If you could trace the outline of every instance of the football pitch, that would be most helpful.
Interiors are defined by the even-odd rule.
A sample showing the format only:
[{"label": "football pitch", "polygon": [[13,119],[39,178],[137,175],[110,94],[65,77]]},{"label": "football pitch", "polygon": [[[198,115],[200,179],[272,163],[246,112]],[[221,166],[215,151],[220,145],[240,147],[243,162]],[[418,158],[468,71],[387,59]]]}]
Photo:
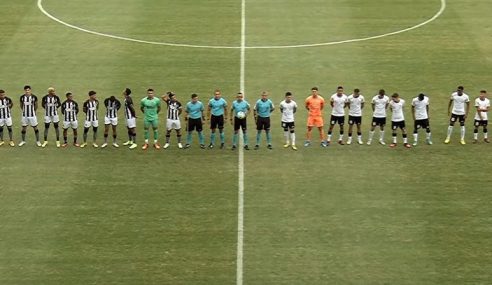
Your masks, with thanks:
[{"label": "football pitch", "polygon": [[[56,148],[53,127],[47,148],[37,148],[32,129],[28,129],[27,145],[19,147],[0,146],[0,285],[175,284],[486,284],[492,283],[492,145],[482,142],[472,145],[474,101],[481,89],[492,90],[492,7],[489,0],[179,0],[1,0],[0,5],[0,86],[13,101],[14,141],[20,142],[19,97],[28,83],[40,99],[52,85],[63,100],[65,91],[71,91],[81,106],[89,90],[97,90],[99,102],[112,95],[120,97],[123,89],[129,86],[137,103],[150,86],[160,95],[173,90],[183,104],[196,92],[205,104],[219,87],[229,105],[241,89],[252,106],[265,89],[277,107],[287,90],[292,92],[299,107],[296,117],[297,151],[285,148],[278,108],[272,115],[273,150],[267,150],[264,136],[259,150],[231,150],[232,125],[226,124],[226,149],[199,149],[196,134],[191,149],[177,149],[174,133],[167,150],[114,148]],[[349,93],[359,87],[368,102],[382,88],[389,94],[397,91],[407,103],[405,113],[410,140],[412,128],[410,100],[422,91],[430,97],[430,120],[434,145],[425,145],[422,130],[419,145],[408,150],[400,144],[395,149],[377,144],[320,146],[314,130],[312,147],[303,147],[307,111],[302,106],[312,87],[317,85],[326,101],[340,84]],[[450,144],[443,144],[448,124],[447,108],[450,94],[461,84],[473,103],[465,129],[467,145],[459,145],[459,128],[456,124]],[[363,112],[363,141],[367,140],[372,112],[367,102]],[[124,116],[120,109],[119,142],[127,140]],[[248,122],[250,145],[254,145],[256,133],[251,115]],[[143,141],[143,116],[139,113],[137,132],[140,146]],[[160,113],[160,142],[164,140],[165,112]],[[44,130],[42,112],[38,109],[41,137]],[[392,132],[387,125],[385,137],[389,144]],[[210,131],[205,126],[205,137],[208,145]],[[105,108],[99,109],[101,126]],[[330,106],[323,113],[328,122]],[[103,140],[100,126],[98,142]]]}]

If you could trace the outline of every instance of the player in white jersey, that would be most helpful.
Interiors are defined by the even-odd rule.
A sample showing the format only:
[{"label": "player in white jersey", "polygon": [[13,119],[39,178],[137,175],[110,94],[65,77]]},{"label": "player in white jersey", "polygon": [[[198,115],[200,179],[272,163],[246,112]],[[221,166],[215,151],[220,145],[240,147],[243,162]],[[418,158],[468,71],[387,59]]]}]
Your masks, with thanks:
[{"label": "player in white jersey", "polygon": [[170,91],[161,97],[163,101],[167,104],[166,138],[166,142],[162,148],[167,149],[170,145],[170,139],[172,130],[175,130],[179,149],[182,149],[183,147],[181,140],[182,136],[181,131],[181,127],[180,116],[182,113],[183,108],[181,103],[177,100],[175,92]]},{"label": "player in white jersey", "polygon": [[126,88],[123,92],[124,99],[125,115],[127,128],[128,132],[128,136],[129,140],[123,143],[124,146],[129,146],[129,149],[134,149],[137,147],[136,138],[136,112],[134,108],[133,101],[131,95],[132,92],[130,88]]},{"label": "player in white jersey", "polygon": [[45,110],[45,114],[44,121],[45,125],[44,134],[44,141],[41,147],[46,147],[48,144],[48,140],[47,142],[49,128],[51,123],[53,123],[55,131],[56,137],[56,148],[61,146],[60,142],[59,121],[60,121],[58,113],[58,109],[61,105],[60,98],[56,95],[55,90],[52,86],[47,90],[48,94],[43,97],[41,101],[41,105]]},{"label": "player in white jersey", "polygon": [[386,122],[386,110],[389,104],[390,98],[385,94],[385,90],[381,89],[376,96],[372,98],[371,104],[373,112],[372,125],[369,134],[369,138],[366,145],[371,145],[376,126],[380,126],[380,138],[379,140],[380,144],[385,145],[384,138],[384,129]]},{"label": "player in white jersey", "polygon": [[465,120],[468,115],[469,111],[470,103],[469,96],[464,93],[464,86],[459,86],[456,92],[452,93],[448,106],[448,117],[450,114],[450,122],[447,133],[447,136],[444,143],[447,144],[450,142],[450,138],[452,133],[455,122],[458,120],[460,124],[461,128],[461,136],[460,143],[463,145],[467,144],[464,139],[465,135]]},{"label": "player in white jersey", "polygon": [[487,128],[488,122],[488,112],[490,108],[490,101],[487,97],[487,90],[481,90],[480,95],[475,101],[476,113],[474,123],[475,128],[474,129],[474,138],[473,143],[478,143],[478,130],[481,125],[483,129],[484,138],[484,142],[489,143]]},{"label": "player in white jersey", "polygon": [[426,130],[426,144],[432,145],[431,137],[431,133],[429,121],[429,98],[422,93],[420,93],[417,97],[413,98],[412,103],[412,114],[414,122],[414,128],[413,135],[414,141],[413,145],[417,147],[418,141],[418,131],[421,127]]},{"label": "player in white jersey", "polygon": [[108,139],[110,126],[111,126],[112,132],[113,141],[112,145],[116,148],[120,148],[117,142],[117,140],[118,111],[121,107],[121,103],[115,96],[111,96],[103,101],[106,108],[106,112],[104,120],[105,122],[104,138],[104,142],[100,147],[105,148],[108,144]]},{"label": "player in white jersey", "polygon": [[6,126],[9,134],[10,141],[9,145],[14,148],[15,144],[13,141],[13,134],[12,125],[13,125],[12,121],[11,110],[13,106],[13,102],[10,98],[6,96],[6,92],[4,90],[0,90],[0,146],[4,144],[3,136],[4,126]]},{"label": "player in white jersey", "polygon": [[97,93],[94,91],[89,91],[88,95],[89,99],[84,102],[83,107],[83,112],[87,115],[84,123],[83,142],[79,147],[83,148],[87,146],[87,138],[90,127],[92,126],[93,132],[93,148],[98,148],[99,147],[96,141],[97,140],[98,120],[98,113],[99,102],[96,97]]},{"label": "player in white jersey", "polygon": [[392,112],[392,120],[391,118],[392,123],[391,128],[392,126],[392,142],[389,147],[396,147],[397,143],[397,129],[400,128],[402,132],[403,141],[404,147],[409,148],[411,147],[408,141],[403,109],[405,102],[404,100],[400,98],[398,93],[394,93],[391,97],[392,98],[389,103],[389,107]]},{"label": "player in white jersey", "polygon": [[362,119],[362,110],[364,107],[365,100],[363,95],[360,94],[360,90],[356,88],[352,94],[348,96],[346,104],[349,110],[349,115],[348,124],[349,124],[347,145],[348,144],[349,146],[352,142],[352,134],[353,126],[356,125],[357,127],[357,134],[358,144],[363,144],[362,139],[361,125]]},{"label": "player in white jersey", "polygon": [[281,114],[282,112],[281,125],[284,131],[284,137],[286,142],[284,148],[291,146],[293,150],[297,150],[295,139],[295,122],[294,115],[297,110],[297,106],[296,102],[292,100],[292,92],[286,92],[284,100],[280,102],[279,107]]},{"label": "player in white jersey", "polygon": [[25,137],[26,137],[27,127],[29,124],[33,129],[35,134],[37,147],[41,147],[42,145],[39,139],[39,131],[37,127],[38,123],[36,113],[38,106],[38,100],[36,96],[32,92],[32,88],[27,84],[24,88],[24,94],[20,98],[20,106],[22,113],[21,122],[22,126],[21,135],[22,139],[18,146],[21,147],[26,144]]},{"label": "player in white jersey", "polygon": [[335,124],[339,124],[339,132],[340,134],[338,142],[341,145],[343,145],[344,126],[345,116],[345,109],[347,101],[347,96],[343,92],[344,90],[342,86],[338,86],[336,93],[332,95],[330,99],[330,103],[332,110],[330,121],[330,126],[328,130],[328,136],[327,140],[328,144],[331,142],[332,132]]},{"label": "player in white jersey", "polygon": [[63,125],[63,134],[64,142],[61,147],[68,147],[68,129],[72,127],[73,133],[73,146],[77,147],[81,146],[77,142],[78,131],[77,133],[78,123],[77,117],[79,110],[78,103],[73,100],[73,95],[70,91],[66,93],[66,99],[61,105],[61,112],[64,118]]}]

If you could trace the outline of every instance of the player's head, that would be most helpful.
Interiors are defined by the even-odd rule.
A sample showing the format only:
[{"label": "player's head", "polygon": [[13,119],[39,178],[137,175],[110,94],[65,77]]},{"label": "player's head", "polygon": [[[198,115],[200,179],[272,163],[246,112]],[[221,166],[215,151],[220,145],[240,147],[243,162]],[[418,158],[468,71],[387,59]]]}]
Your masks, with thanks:
[{"label": "player's head", "polygon": [[218,100],[221,98],[221,91],[220,89],[216,89],[214,92],[214,97],[217,101]]},{"label": "player's head", "polygon": [[0,99],[4,99],[6,95],[4,90],[1,90],[0,88]]},{"label": "player's head", "polygon": [[487,95],[487,91],[485,90],[481,90],[480,93],[479,97],[482,101],[483,100],[485,99]]},{"label": "player's head", "polygon": [[318,87],[314,86],[316,87],[312,87],[311,90],[311,94],[316,97],[317,95],[318,97],[318,90],[319,92]]},{"label": "player's head", "polygon": [[343,95],[344,89],[342,86],[338,86],[337,89],[336,93],[338,97],[341,97]]},{"label": "player's head", "polygon": [[457,93],[460,97],[462,95],[464,91],[464,87],[462,86],[458,86],[457,89]]},{"label": "player's head", "polygon": [[47,89],[48,95],[52,96],[55,95],[55,88],[54,87],[50,87]]},{"label": "player's head", "polygon": [[152,99],[153,97],[154,99],[154,89],[150,88],[147,89],[147,94],[148,98]]},{"label": "player's head", "polygon": [[130,96],[132,92],[131,89],[127,88],[125,88],[124,92],[123,90],[123,95],[126,96]]},{"label": "player's head", "polygon": [[292,98],[292,93],[290,92],[286,92],[285,95],[285,100],[287,103],[291,102]]},{"label": "player's head", "polygon": [[261,99],[262,101],[266,101],[268,98],[268,93],[267,91],[263,91],[261,94]]},{"label": "player's head", "polygon": [[424,101],[425,95],[424,93],[420,93],[418,96],[418,100],[422,101],[423,99]]},{"label": "player's head", "polygon": [[191,100],[194,104],[195,103],[198,101],[198,95],[194,93],[191,95]]},{"label": "player's head", "polygon": [[96,93],[97,95],[96,91],[91,90],[91,91],[88,92],[88,95],[91,100],[95,100],[96,98]]},{"label": "player's head", "polygon": [[384,89],[380,89],[378,93],[378,95],[381,99],[385,94],[385,90]]},{"label": "player's head", "polygon": [[116,100],[115,96],[110,96],[109,99],[111,101],[115,101]]},{"label": "player's head", "polygon": [[176,94],[174,92],[170,91],[166,93],[166,94],[171,102],[175,102],[176,100]]},{"label": "player's head", "polygon": [[72,101],[73,99],[73,94],[71,92],[67,92],[66,95],[67,100]]},{"label": "player's head", "polygon": [[355,97],[359,97],[360,95],[360,90],[357,88],[356,87],[353,91],[353,96]]},{"label": "player's head", "polygon": [[400,98],[399,100],[399,94],[395,92],[396,93],[393,93],[391,97],[394,102],[399,102]]},{"label": "player's head", "polygon": [[236,96],[236,97],[238,101],[242,101],[244,96],[242,92],[238,92]]},{"label": "player's head", "polygon": [[24,91],[26,95],[31,95],[32,90],[31,87],[32,86],[26,85],[24,87]]}]

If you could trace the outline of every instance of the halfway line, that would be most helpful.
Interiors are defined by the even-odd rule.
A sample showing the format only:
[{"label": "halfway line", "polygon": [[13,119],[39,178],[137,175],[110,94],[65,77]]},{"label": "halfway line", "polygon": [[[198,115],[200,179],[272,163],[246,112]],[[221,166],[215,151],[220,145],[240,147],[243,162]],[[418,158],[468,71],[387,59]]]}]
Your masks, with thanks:
[{"label": "halfway line", "polygon": [[[236,278],[236,285],[243,285],[243,266],[244,222],[244,163],[243,136],[242,129],[239,133],[239,146],[238,153],[239,151],[238,164],[238,217],[237,240],[237,258],[236,265],[237,263]],[[241,35],[240,58],[240,92],[245,92],[245,61],[246,39],[246,0],[241,0]]]}]

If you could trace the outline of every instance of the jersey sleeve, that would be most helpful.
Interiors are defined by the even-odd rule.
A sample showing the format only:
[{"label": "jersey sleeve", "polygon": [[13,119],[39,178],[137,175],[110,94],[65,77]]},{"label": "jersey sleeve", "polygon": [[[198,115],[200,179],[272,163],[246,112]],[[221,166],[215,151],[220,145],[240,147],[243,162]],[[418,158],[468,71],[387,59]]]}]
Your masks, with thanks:
[{"label": "jersey sleeve", "polygon": [[121,103],[117,98],[116,100],[116,108],[118,111],[121,107]]},{"label": "jersey sleeve", "polygon": [[64,114],[65,114],[65,110],[66,102],[65,100],[61,105],[61,113]]},{"label": "jersey sleeve", "polygon": [[80,113],[79,112],[79,110],[78,103],[74,101],[73,103],[74,105],[76,114]]},{"label": "jersey sleeve", "polygon": [[46,104],[47,96],[46,94],[43,98],[42,96],[41,104],[42,108],[45,108]]}]

